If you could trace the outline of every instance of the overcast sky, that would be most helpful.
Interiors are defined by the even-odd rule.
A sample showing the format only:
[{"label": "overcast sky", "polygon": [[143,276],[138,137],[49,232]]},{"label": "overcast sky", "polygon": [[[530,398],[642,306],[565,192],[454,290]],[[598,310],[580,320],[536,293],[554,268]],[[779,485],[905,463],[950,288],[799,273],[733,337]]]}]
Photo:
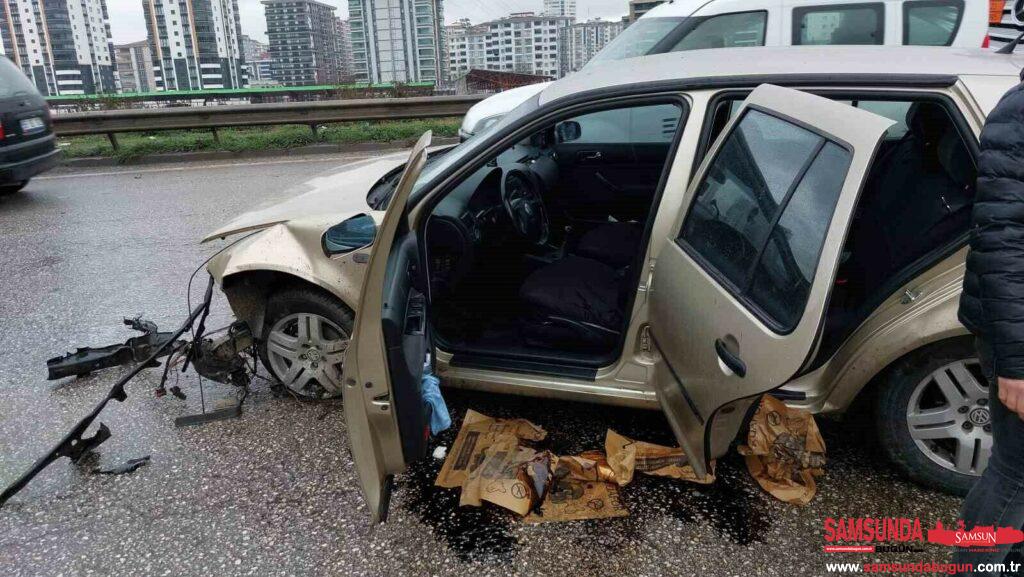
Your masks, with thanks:
[{"label": "overcast sky", "polygon": [[[461,18],[468,18],[475,23],[497,18],[512,12],[527,11],[541,12],[543,0],[444,0],[445,20],[449,23]],[[142,0],[107,0],[114,42],[120,44],[146,39],[146,29],[143,17]],[[577,19],[588,19],[596,17],[617,18],[628,12],[628,0],[577,0]],[[259,0],[238,0],[241,16],[242,33],[266,42],[264,10]],[[337,14],[343,17],[348,17],[347,0],[321,0],[339,7]]]}]

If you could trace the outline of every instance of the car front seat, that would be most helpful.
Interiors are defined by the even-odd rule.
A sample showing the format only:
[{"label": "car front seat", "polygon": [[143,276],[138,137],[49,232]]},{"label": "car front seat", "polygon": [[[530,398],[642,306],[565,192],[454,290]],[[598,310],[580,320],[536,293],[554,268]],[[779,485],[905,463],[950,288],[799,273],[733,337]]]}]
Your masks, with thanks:
[{"label": "car front seat", "polygon": [[617,342],[622,324],[622,296],[617,272],[614,268],[592,259],[576,256],[569,256],[543,267],[530,274],[521,286],[519,294],[529,312],[529,322],[524,332],[528,344],[549,347],[569,346],[576,349],[600,349],[612,346]]},{"label": "car front seat", "polygon": [[598,225],[581,236],[574,251],[576,255],[601,262],[616,269],[622,269],[632,264],[639,250],[643,234],[642,226],[638,223],[624,222],[615,222]]}]

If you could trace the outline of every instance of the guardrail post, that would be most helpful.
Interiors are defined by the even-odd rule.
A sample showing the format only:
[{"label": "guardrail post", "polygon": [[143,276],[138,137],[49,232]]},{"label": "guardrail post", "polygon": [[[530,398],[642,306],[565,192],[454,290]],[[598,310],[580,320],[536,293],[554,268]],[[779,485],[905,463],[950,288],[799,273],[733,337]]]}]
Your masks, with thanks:
[{"label": "guardrail post", "polygon": [[111,132],[107,134],[108,138],[114,150],[119,150],[119,144],[115,133]]}]

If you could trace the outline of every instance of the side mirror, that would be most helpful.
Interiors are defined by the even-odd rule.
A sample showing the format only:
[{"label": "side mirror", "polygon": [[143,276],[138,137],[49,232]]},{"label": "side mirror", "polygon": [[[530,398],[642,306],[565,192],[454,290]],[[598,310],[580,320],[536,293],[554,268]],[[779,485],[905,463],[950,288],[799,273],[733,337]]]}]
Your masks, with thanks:
[{"label": "side mirror", "polygon": [[323,236],[322,242],[325,253],[329,256],[346,253],[367,246],[373,242],[377,229],[377,225],[373,218],[365,214],[359,214],[329,228]]},{"label": "side mirror", "polygon": [[575,121],[565,121],[556,126],[556,140],[561,143],[574,141],[579,139],[581,136],[581,125]]}]

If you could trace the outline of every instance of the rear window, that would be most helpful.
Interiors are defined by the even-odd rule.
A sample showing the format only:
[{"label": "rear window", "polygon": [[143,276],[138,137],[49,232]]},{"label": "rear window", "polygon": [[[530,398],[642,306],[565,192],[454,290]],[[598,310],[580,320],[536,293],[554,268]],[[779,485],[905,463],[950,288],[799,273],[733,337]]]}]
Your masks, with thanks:
[{"label": "rear window", "polygon": [[794,9],[793,44],[798,45],[861,45],[884,44],[884,5],[880,3],[853,4],[803,7]]},{"label": "rear window", "polygon": [[655,18],[641,18],[630,25],[592,58],[588,64],[613,61],[646,55],[660,42],[679,27],[684,25],[688,19],[681,17],[671,17]]},{"label": "rear window", "polygon": [[763,46],[765,42],[765,34],[768,15],[764,10],[755,12],[733,13],[707,17],[693,18],[692,28],[670,51],[680,51],[702,49]]},{"label": "rear window", "polygon": [[36,93],[36,88],[12,62],[4,56],[0,56],[0,98],[7,98],[20,95]]},{"label": "rear window", "polygon": [[819,135],[794,124],[756,110],[749,109],[724,142],[697,190],[697,195],[678,238],[680,244],[696,257],[777,331],[783,333],[790,331],[798,324],[806,304],[825,237],[851,158],[848,151]]},{"label": "rear window", "polygon": [[911,45],[942,46],[948,46],[952,44],[961,24],[964,10],[964,0],[922,0],[904,3],[904,44]]}]

